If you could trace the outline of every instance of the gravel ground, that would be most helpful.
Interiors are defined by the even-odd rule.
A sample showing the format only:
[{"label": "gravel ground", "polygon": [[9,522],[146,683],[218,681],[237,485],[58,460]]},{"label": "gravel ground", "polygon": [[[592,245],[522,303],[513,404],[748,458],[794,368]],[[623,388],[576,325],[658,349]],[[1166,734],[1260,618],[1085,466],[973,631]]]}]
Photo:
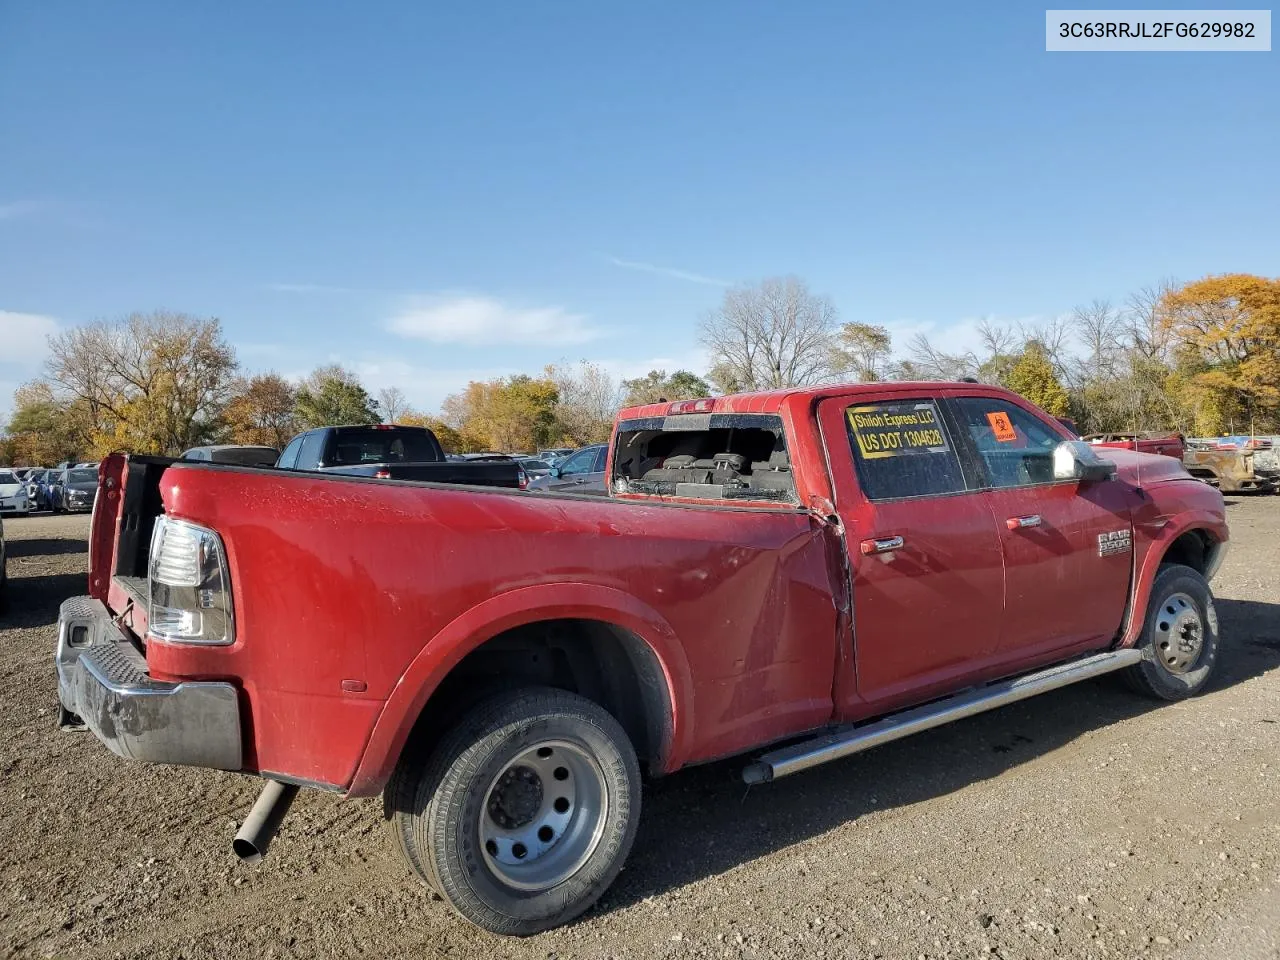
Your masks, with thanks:
[{"label": "gravel ground", "polygon": [[641,833],[625,871],[603,901],[575,926],[525,940],[501,940],[470,927],[414,882],[384,841],[380,804],[303,791],[265,863],[247,868],[233,858],[230,841],[259,786],[248,777],[125,763],[87,735],[57,732],[51,652],[59,601],[83,590],[88,519],[44,516],[9,521],[9,607],[0,622],[0,951],[20,957],[215,958],[350,956],[554,957],[1091,957],[1280,958],[1280,498],[1240,498],[1229,502],[1234,546],[1215,585],[1227,648],[1223,670],[1209,694],[1164,707],[1135,697],[1109,679],[1059,691],[770,785],[746,790],[731,762],[700,768],[647,786]]}]

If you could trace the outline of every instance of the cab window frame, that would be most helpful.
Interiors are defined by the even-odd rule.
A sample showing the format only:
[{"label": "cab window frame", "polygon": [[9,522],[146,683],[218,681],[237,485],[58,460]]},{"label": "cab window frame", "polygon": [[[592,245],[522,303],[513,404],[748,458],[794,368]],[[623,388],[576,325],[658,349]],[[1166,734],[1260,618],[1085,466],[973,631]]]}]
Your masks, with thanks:
[{"label": "cab window frame", "polygon": [[[891,396],[878,399],[863,400],[856,398],[843,397],[841,417],[843,422],[847,449],[852,462],[854,479],[860,496],[869,504],[888,504],[916,500],[962,496],[981,491],[981,475],[971,460],[965,438],[958,434],[957,425],[951,414],[945,393]],[[847,418],[849,409],[859,406],[880,406],[931,403],[937,413],[948,444],[948,452],[955,462],[960,486],[943,491],[907,494],[899,496],[873,496],[867,482],[865,470],[865,460],[859,453],[857,440]]]},{"label": "cab window frame", "polygon": [[1048,434],[1056,438],[1055,444],[1069,438],[1063,436],[1064,427],[1053,419],[1042,416],[1010,397],[975,393],[956,393],[946,397],[948,415],[954,425],[954,435],[959,437],[972,471],[978,480],[982,490],[1008,490],[1033,489],[1077,482],[1071,479],[1056,479],[1052,478],[1025,483],[1005,484],[995,484],[988,462],[976,440],[970,433],[962,405],[962,401],[981,402],[999,404],[1030,418],[1043,427]]}]

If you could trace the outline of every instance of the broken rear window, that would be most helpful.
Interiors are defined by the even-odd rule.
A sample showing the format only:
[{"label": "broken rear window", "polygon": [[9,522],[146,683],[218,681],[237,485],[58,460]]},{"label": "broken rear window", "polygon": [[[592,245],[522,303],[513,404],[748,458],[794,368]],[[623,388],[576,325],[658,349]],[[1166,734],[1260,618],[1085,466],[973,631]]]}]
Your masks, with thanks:
[{"label": "broken rear window", "polygon": [[682,414],[620,422],[618,429],[612,479],[614,492],[700,499],[797,502],[790,458],[780,417],[755,414]]}]

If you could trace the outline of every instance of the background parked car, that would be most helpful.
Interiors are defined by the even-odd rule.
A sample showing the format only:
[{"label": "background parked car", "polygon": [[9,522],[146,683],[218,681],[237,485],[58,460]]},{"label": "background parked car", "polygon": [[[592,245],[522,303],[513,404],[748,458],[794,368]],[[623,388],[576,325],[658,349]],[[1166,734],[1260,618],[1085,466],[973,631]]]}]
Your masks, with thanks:
[{"label": "background parked car", "polygon": [[0,514],[8,513],[25,515],[32,509],[27,486],[10,468],[0,469]]},{"label": "background parked car", "polygon": [[0,611],[3,611],[5,606],[6,584],[7,584],[6,551],[4,534],[3,519],[0,517]]},{"label": "background parked car", "polygon": [[26,480],[28,495],[34,510],[46,510],[51,508],[51,499],[49,477],[52,471],[42,468],[34,468],[27,473]]},{"label": "background parked car", "polygon": [[98,474],[96,468],[76,467],[64,471],[60,478],[52,509],[56,512],[88,512],[92,510],[98,487]]},{"label": "background parked car", "polygon": [[182,459],[206,462],[234,464],[244,466],[274,467],[281,452],[273,447],[253,445],[212,445],[190,448],[182,454]]},{"label": "background parked car", "polygon": [[585,493],[606,493],[605,474],[608,450],[608,445],[594,445],[580,449],[551,468],[548,475],[530,483],[529,489],[534,490]]},{"label": "background parked car", "polygon": [[46,496],[46,506],[50,511],[54,510],[58,500],[64,470],[59,468],[51,468],[46,472],[43,486]]},{"label": "background parked car", "polygon": [[553,466],[543,458],[522,458],[520,462],[531,482],[538,479],[548,476]]}]

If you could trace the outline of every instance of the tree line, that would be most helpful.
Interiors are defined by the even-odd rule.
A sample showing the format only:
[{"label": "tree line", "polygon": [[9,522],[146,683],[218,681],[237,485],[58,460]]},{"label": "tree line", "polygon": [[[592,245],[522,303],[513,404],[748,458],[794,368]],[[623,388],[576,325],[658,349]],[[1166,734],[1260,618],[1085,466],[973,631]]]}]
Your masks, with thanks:
[{"label": "tree line", "polygon": [[160,311],[73,327],[50,338],[45,374],[15,390],[12,415],[0,443],[0,463],[26,466],[99,458],[115,450],[174,456],[193,446],[215,443],[264,445],[280,449],[298,432],[322,425],[392,423],[433,427],[448,452],[511,451],[586,444],[607,438],[618,406],[666,397],[702,397],[711,387],[688,371],[653,371],[640,379],[617,381],[597,364],[553,365],[537,376],[521,375],[476,382],[446,400],[438,416],[413,410],[400,387],[385,388],[374,398],[355,373],[337,364],[320,366],[296,384],[275,372],[245,375],[217,319]]},{"label": "tree line", "polygon": [[1097,299],[1065,315],[1033,324],[978,323],[976,347],[951,353],[921,333],[897,350],[886,326],[840,321],[836,305],[793,276],[732,288],[698,326],[710,363],[707,373],[655,370],[635,379],[616,379],[602,366],[588,361],[547,366],[541,372],[471,382],[432,414],[414,410],[396,386],[372,396],[353,372],[338,365],[321,366],[298,383],[273,372],[245,375],[217,319],[160,311],[74,327],[51,337],[45,375],[17,389],[6,435],[0,439],[0,463],[31,465],[100,457],[116,449],[169,456],[205,443],[261,444],[279,449],[297,432],[319,425],[387,422],[432,427],[449,452],[514,451],[577,446],[606,439],[619,406],[842,381],[974,379],[1011,388],[1055,415],[1073,417],[1083,433],[1176,430],[1191,435],[1280,431],[1280,279],[1228,273],[1183,284],[1165,281],[1136,292],[1119,305]]},{"label": "tree line", "polygon": [[835,306],[796,278],[781,278],[729,291],[718,309],[704,319],[699,332],[713,362],[707,378],[719,391],[732,392],[846,380],[956,380],[968,378],[1013,389],[1054,415],[1072,417],[1083,433],[1177,430],[1189,435],[1280,432],[1280,279],[1226,273],[1184,284],[1166,280],[1135,292],[1119,305],[1097,299],[1064,315],[1033,324],[1001,324],[987,318],[977,325],[977,347],[950,353],[924,334],[914,335],[899,353],[886,326],[863,323],[839,323]]}]

